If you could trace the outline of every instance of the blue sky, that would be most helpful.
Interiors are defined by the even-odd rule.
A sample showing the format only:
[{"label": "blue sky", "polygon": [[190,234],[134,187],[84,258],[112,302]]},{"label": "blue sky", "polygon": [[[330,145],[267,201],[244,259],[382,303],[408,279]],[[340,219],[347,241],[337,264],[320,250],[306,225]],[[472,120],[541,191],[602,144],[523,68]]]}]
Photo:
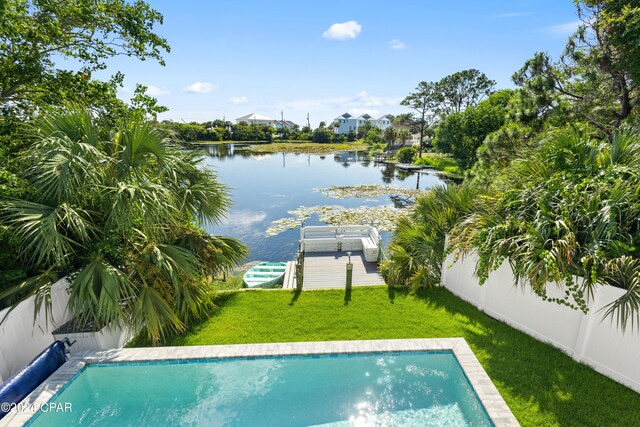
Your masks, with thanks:
[{"label": "blue sky", "polygon": [[276,118],[284,111],[285,118],[303,125],[309,112],[314,127],[322,120],[328,121],[345,112],[360,114],[365,112],[376,115],[407,112],[399,103],[421,80],[434,81],[454,72],[469,68],[477,68],[496,81],[498,88],[514,87],[509,77],[536,51],[547,51],[555,58],[560,54],[568,37],[578,25],[575,7],[571,0],[550,0],[418,1],[397,0],[393,2],[348,0],[336,1],[196,1],[150,0],[150,4],[164,15],[164,24],[156,29],[171,44],[171,53],[165,55],[165,68],[151,61],[142,62],[126,57],[110,61],[108,72],[122,71],[126,75],[125,87],[119,95],[126,99],[137,82],[146,84],[162,105],[171,109],[159,118],[190,121],[202,121],[225,117],[229,120],[254,112]]}]

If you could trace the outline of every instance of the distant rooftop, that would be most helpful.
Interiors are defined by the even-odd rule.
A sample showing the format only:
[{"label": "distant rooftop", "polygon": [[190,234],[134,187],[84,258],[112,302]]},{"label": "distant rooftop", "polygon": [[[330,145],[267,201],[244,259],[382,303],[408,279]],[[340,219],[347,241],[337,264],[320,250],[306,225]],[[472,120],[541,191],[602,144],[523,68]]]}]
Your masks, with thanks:
[{"label": "distant rooftop", "polygon": [[269,118],[265,116],[255,113],[251,113],[251,114],[244,116],[241,117],[236,119],[237,121],[252,120],[260,120],[273,121],[274,119]]}]

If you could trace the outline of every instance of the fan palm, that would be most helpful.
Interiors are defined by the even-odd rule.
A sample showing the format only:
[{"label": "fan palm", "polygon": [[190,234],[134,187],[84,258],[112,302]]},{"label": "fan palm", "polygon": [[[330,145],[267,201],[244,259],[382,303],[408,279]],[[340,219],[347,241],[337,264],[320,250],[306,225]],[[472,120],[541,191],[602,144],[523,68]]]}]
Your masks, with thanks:
[{"label": "fan palm", "polygon": [[469,214],[472,210],[479,193],[477,189],[465,186],[439,186],[432,189],[425,195],[417,199],[415,208],[411,217],[403,217],[398,221],[394,237],[390,243],[388,260],[382,265],[388,283],[408,286],[413,288],[433,286],[438,284],[440,279],[442,264],[445,258],[445,241],[447,233],[454,227],[459,220]]},{"label": "fan palm", "polygon": [[405,142],[411,138],[411,133],[406,129],[401,129],[397,131],[397,136],[401,141],[403,146],[407,143]]},{"label": "fan palm", "polygon": [[0,296],[4,299],[17,292],[25,298],[36,294],[37,306],[50,304],[49,296],[52,282],[57,276],[71,273],[69,309],[80,321],[103,325],[118,321],[137,329],[144,329],[151,340],[156,342],[166,333],[181,331],[190,320],[203,314],[212,302],[203,277],[211,273],[228,269],[244,259],[247,248],[231,238],[208,236],[197,224],[218,222],[223,216],[229,203],[226,188],[220,184],[214,172],[202,166],[203,158],[175,147],[151,123],[136,119],[124,121],[113,130],[86,109],[72,108],[47,115],[32,128],[35,141],[28,153],[32,160],[25,174],[33,188],[29,200],[4,200],[0,202],[0,224],[10,227],[20,239],[21,256],[38,274]]},{"label": "fan palm", "polygon": [[[519,283],[529,283],[541,296],[546,297],[546,287],[549,282],[564,282],[568,292],[566,298],[557,301],[586,311],[586,300],[598,284],[606,284],[625,289],[626,293],[607,308],[607,315],[614,316],[624,330],[629,320],[634,327],[640,313],[640,220],[640,134],[630,131],[614,134],[610,141],[602,142],[576,130],[567,130],[551,137],[527,158],[517,161],[497,183],[496,197],[489,202],[479,203],[475,212],[455,229],[452,242],[457,249],[477,251],[479,258],[476,272],[482,281],[507,258]],[[582,279],[575,283],[575,275]]]}]

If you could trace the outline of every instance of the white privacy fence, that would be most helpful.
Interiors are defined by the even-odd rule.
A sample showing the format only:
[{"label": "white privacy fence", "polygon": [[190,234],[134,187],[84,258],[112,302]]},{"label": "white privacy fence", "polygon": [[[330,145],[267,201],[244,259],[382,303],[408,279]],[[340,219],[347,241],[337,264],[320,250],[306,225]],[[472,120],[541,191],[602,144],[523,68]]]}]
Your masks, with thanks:
[{"label": "white privacy fence", "polygon": [[[640,393],[640,332],[628,329],[626,333],[621,332],[614,321],[604,317],[602,308],[623,294],[624,290],[607,286],[598,287],[593,298],[588,301],[589,311],[586,315],[581,311],[541,299],[528,287],[515,287],[513,274],[508,262],[492,273],[484,285],[480,286],[478,280],[473,274],[477,259],[474,254],[454,262],[454,257],[450,255],[443,264],[442,285],[458,296],[474,305],[489,315],[506,323],[542,341],[547,342],[563,350],[575,360],[590,365],[597,371],[635,390]],[[560,297],[565,292],[558,286],[549,286],[549,297]]]},{"label": "white privacy fence", "polygon": [[0,311],[0,320],[5,319],[0,326],[0,382],[4,381],[27,364],[45,348],[54,341],[52,330],[69,320],[69,315],[66,311],[66,307],[69,297],[66,289],[68,285],[64,278],[52,285],[51,295],[53,322],[47,322],[44,313],[44,307],[42,307],[39,318],[34,324],[34,296],[20,304],[4,318],[9,310],[7,309]]}]

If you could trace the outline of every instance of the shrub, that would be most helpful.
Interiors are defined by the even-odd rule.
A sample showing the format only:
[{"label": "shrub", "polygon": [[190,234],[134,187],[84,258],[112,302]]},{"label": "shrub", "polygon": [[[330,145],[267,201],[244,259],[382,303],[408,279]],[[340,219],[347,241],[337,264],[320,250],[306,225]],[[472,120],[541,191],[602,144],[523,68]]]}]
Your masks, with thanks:
[{"label": "shrub", "polygon": [[405,163],[411,163],[413,160],[416,154],[416,149],[415,149],[411,147],[407,147],[400,149],[397,153],[397,158],[400,162]]}]

